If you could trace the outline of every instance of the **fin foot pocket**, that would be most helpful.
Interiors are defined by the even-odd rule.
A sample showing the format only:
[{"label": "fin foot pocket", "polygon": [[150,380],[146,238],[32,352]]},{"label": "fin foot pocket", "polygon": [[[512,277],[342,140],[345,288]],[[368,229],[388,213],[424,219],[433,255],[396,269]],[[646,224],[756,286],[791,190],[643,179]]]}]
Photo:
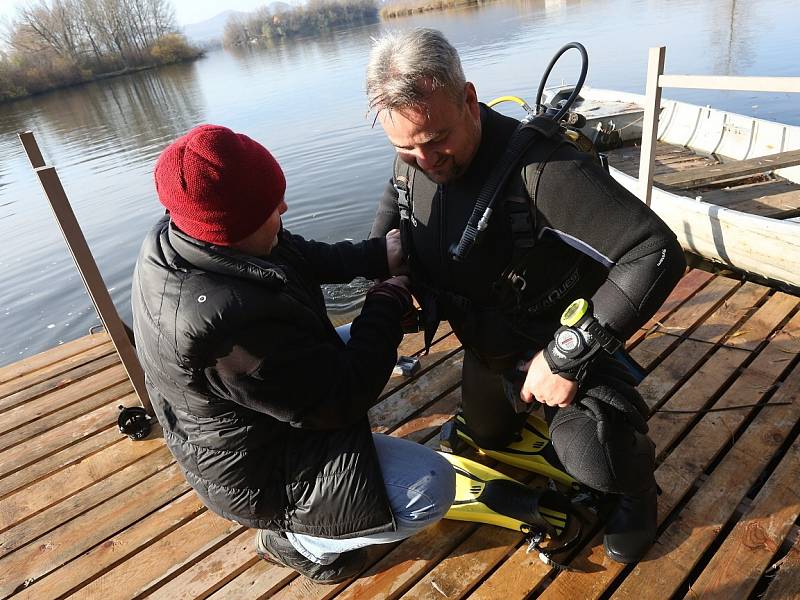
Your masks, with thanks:
[{"label": "fin foot pocket", "polygon": [[531,488],[498,471],[480,463],[458,455],[440,452],[452,465],[456,474],[456,494],[453,503],[444,517],[449,519],[478,522],[502,527],[522,532],[530,544],[529,551],[536,550],[544,563],[563,570],[567,567],[553,560],[552,555],[566,551],[571,548],[580,540],[582,529],[581,518],[574,510],[569,498],[560,492],[545,487]]},{"label": "fin foot pocket", "polygon": [[461,454],[470,446],[481,453],[503,463],[544,475],[575,491],[581,490],[580,484],[565,471],[550,441],[549,428],[546,422],[536,415],[529,415],[525,424],[514,441],[501,449],[482,448],[475,442],[474,437],[462,414],[458,413],[449,421],[442,426],[440,433],[440,448],[443,453]]}]

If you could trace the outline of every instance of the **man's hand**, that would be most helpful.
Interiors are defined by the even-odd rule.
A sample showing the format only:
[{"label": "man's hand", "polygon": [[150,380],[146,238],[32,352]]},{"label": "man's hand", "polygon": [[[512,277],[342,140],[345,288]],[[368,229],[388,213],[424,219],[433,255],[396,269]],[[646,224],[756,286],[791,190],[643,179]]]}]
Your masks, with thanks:
[{"label": "man's hand", "polygon": [[535,400],[550,406],[565,407],[570,405],[576,394],[578,387],[577,383],[552,373],[541,350],[533,358],[527,366],[528,372],[521,393],[522,401],[530,403]]},{"label": "man's hand", "polygon": [[386,247],[389,272],[392,275],[405,275],[409,274],[409,269],[405,254],[402,247],[400,233],[399,229],[393,229],[386,234]]}]

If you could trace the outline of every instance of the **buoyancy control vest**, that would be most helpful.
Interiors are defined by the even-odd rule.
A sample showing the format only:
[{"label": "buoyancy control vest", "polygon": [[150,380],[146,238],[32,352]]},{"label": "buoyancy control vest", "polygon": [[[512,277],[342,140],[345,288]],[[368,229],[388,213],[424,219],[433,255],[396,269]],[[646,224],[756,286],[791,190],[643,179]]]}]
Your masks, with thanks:
[{"label": "buoyancy control vest", "polygon": [[[476,198],[474,209],[459,243],[448,249],[455,260],[463,260],[484,241],[482,236],[494,211],[504,214],[510,225],[510,259],[491,285],[491,307],[478,306],[464,295],[445,288],[428,273],[417,259],[412,229],[417,226],[414,203],[415,189],[424,188],[423,194],[430,194],[429,186],[436,186],[413,167],[397,158],[394,165],[393,182],[397,197],[402,242],[410,261],[415,294],[421,303],[426,346],[431,342],[441,319],[447,318],[463,343],[469,346],[487,362],[505,370],[508,361],[524,347],[543,346],[553,336],[562,306],[557,302],[568,292],[582,275],[578,262],[587,262],[571,248],[564,247],[561,252],[565,262],[562,276],[554,285],[538,294],[529,289],[528,268],[535,266],[541,271],[541,265],[531,265],[532,251],[537,244],[536,202],[539,184],[544,168],[555,154],[566,147],[585,152],[588,148],[557,123],[547,118],[538,117],[519,123],[509,139],[501,156],[492,168]],[[528,181],[520,176],[523,157]]]}]

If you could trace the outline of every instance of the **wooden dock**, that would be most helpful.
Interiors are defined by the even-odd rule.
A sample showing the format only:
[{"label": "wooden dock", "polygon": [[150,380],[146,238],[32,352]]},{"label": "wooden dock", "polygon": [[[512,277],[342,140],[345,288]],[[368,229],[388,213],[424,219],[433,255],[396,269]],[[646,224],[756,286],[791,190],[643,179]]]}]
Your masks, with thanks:
[{"label": "wooden dock", "polygon": [[[69,597],[103,599],[126,598],[432,598],[514,599],[519,598],[763,598],[773,600],[800,597],[800,438],[800,297],[693,269],[688,273],[653,320],[630,341],[631,353],[649,372],[640,388],[651,410],[650,434],[657,444],[660,534],[656,544],[642,563],[625,567],[604,558],[601,523],[596,523],[570,561],[580,571],[557,573],[526,552],[520,533],[471,523],[444,521],[401,544],[373,547],[368,569],[356,580],[333,586],[315,585],[287,570],[259,560],[252,550],[253,532],[209,513],[187,485],[157,431],[141,443],[131,441],[116,430],[117,406],[133,404],[132,389],[105,334],[94,334],[0,369],[0,598],[37,599]],[[394,377],[370,414],[375,430],[435,446],[438,428],[458,407],[462,353],[455,337],[443,326],[430,355],[419,357],[423,367],[412,379]],[[400,352],[420,355],[423,343],[417,333],[405,338]],[[543,480],[518,470],[505,471],[534,485]]]}]

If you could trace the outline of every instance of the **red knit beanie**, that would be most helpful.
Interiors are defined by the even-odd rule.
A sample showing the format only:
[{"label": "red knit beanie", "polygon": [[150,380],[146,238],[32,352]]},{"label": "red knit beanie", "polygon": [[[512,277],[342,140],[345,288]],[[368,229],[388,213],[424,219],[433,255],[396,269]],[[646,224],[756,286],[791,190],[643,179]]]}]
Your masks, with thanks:
[{"label": "red knit beanie", "polygon": [[185,233],[200,240],[221,245],[228,245],[238,242],[256,231],[279,206],[283,198],[286,184],[284,175],[279,165],[267,149],[247,136],[217,125],[199,125],[171,144],[160,155],[155,168],[155,183],[160,202],[169,210],[172,221]]}]

